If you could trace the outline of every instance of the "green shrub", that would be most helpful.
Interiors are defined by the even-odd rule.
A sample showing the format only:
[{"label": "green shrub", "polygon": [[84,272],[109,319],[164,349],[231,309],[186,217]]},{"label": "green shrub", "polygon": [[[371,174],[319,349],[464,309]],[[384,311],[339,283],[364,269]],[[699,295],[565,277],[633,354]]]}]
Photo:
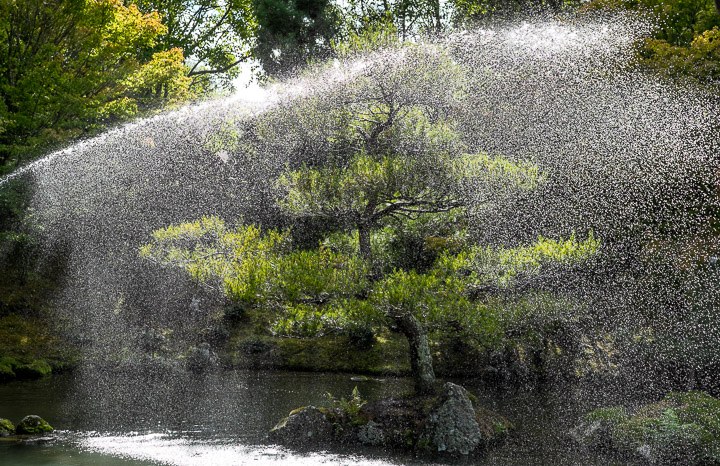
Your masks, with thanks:
[{"label": "green shrub", "polygon": [[326,248],[322,248],[312,251],[294,251],[277,259],[277,265],[275,289],[272,293],[290,302],[308,302],[321,303],[330,298],[351,297],[359,293],[368,286],[367,271],[364,263],[357,257],[334,252]]},{"label": "green shrub", "polygon": [[4,382],[16,379],[16,375],[14,371],[20,365],[15,359],[8,357],[0,358],[0,382]]},{"label": "green shrub", "polygon": [[586,415],[586,421],[593,422],[600,421],[610,433],[610,447],[630,455],[635,455],[639,450],[643,450],[657,461],[664,463],[680,461],[684,464],[716,464],[720,459],[720,400],[700,392],[670,393],[662,401],[645,405],[629,415],[624,408],[605,408],[596,410]]},{"label": "green shrub", "polygon": [[368,401],[363,400],[356,385],[353,390],[350,398],[348,400],[344,397],[337,399],[329,392],[326,394],[332,406],[340,411],[340,413],[348,417],[352,420],[356,420],[361,409]]},{"label": "green shrub", "polygon": [[14,370],[18,379],[37,379],[49,375],[52,371],[51,367],[45,360],[34,360],[31,364],[21,365],[17,366]]}]

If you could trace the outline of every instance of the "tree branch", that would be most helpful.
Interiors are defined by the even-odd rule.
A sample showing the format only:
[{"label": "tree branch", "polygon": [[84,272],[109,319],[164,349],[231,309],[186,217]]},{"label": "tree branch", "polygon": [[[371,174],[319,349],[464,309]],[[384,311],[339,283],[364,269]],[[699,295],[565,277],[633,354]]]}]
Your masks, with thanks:
[{"label": "tree branch", "polygon": [[196,67],[201,63],[199,62],[196,63],[188,74],[189,77],[204,75],[208,74],[223,73],[228,71],[239,64],[247,60],[249,57],[245,56],[228,65],[224,67],[211,70],[206,70],[194,71]]}]

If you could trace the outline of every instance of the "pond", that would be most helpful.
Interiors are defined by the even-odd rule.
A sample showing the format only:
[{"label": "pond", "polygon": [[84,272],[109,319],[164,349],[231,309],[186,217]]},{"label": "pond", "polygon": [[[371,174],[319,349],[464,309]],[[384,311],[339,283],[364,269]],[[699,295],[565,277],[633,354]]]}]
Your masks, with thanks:
[{"label": "pond", "polygon": [[[180,373],[160,379],[147,370],[132,375],[100,376],[85,374],[66,374],[32,382],[16,382],[0,385],[0,416],[17,422],[26,414],[39,414],[57,429],[52,439],[22,442],[0,438],[0,463],[16,465],[91,465],[142,464],[192,465],[278,464],[436,464],[447,460],[387,452],[368,448],[337,451],[296,452],[268,443],[266,436],[268,430],[291,410],[304,405],[328,405],[327,391],[336,397],[348,396],[356,385],[365,399],[373,399],[400,394],[411,387],[410,380],[393,378],[358,380],[347,374],[234,371],[202,376]],[[568,430],[592,403],[570,393],[529,391],[504,394],[484,389],[470,381],[462,381],[464,385],[476,394],[485,406],[506,416],[516,425],[516,433],[507,443],[481,458],[457,459],[450,462],[469,464],[609,464],[614,460],[577,449],[567,435]]]}]

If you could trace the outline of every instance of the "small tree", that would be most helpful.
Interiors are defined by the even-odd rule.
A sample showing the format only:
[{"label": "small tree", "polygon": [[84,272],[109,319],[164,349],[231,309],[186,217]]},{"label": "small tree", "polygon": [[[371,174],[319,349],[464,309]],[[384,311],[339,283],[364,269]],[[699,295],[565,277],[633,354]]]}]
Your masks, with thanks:
[{"label": "small tree", "polygon": [[577,262],[597,251],[598,243],[593,237],[581,243],[573,238],[567,241],[539,240],[534,245],[509,250],[471,247],[458,254],[444,254],[427,273],[398,270],[374,282],[368,280],[366,263],[357,257],[344,255],[322,247],[312,251],[298,251],[289,248],[289,235],[271,230],[263,234],[255,225],[242,225],[230,229],[216,216],[155,231],[153,241],[141,248],[141,256],[160,264],[182,268],[201,283],[219,290],[244,306],[262,308],[271,314],[279,307],[282,311],[275,318],[274,329],[281,335],[309,336],[346,330],[359,326],[393,326],[408,339],[411,368],[417,393],[430,394],[434,392],[435,378],[427,330],[427,326],[453,322],[469,334],[487,339],[488,311],[481,301],[471,298],[470,289],[489,283],[508,287],[518,274],[536,274],[547,263]]},{"label": "small tree", "polygon": [[[461,137],[454,129],[453,108],[461,103],[465,74],[442,49],[429,46],[415,46],[393,53],[370,55],[360,71],[347,77],[348,82],[337,91],[326,92],[320,97],[311,92],[308,98],[293,102],[293,106],[302,108],[303,119],[317,115],[329,124],[317,131],[307,131],[295,145],[317,147],[310,159],[299,164],[290,160],[286,172],[278,179],[281,192],[279,202],[284,211],[295,217],[325,218],[357,230],[360,256],[372,267],[373,263],[370,241],[372,232],[386,218],[416,218],[420,215],[446,212],[472,203],[476,205],[496,201],[510,188],[531,189],[537,182],[537,168],[528,163],[516,163],[482,154],[468,154]],[[278,146],[279,158],[288,159],[288,146]],[[270,130],[264,138],[274,140],[281,137]],[[291,122],[302,128],[303,121],[299,119]]]},{"label": "small tree", "polygon": [[[308,93],[260,117],[258,145],[274,159],[286,161],[287,166],[278,179],[279,204],[290,216],[328,219],[358,233],[358,254],[345,254],[323,247],[310,251],[291,250],[287,235],[272,231],[263,236],[254,225],[228,229],[216,218],[155,231],[154,241],[141,249],[144,256],[160,263],[179,266],[204,283],[216,283],[228,296],[254,306],[280,305],[291,318],[284,321],[301,321],[309,333],[345,327],[361,322],[372,326],[384,325],[398,329],[409,341],[411,366],[417,393],[433,394],[435,378],[426,326],[443,321],[463,322],[469,332],[484,316],[483,305],[470,298],[469,289],[490,278],[478,263],[493,254],[473,246],[456,256],[446,251],[436,265],[426,272],[396,270],[383,277],[378,273],[371,247],[371,236],[382,222],[392,218],[399,222],[467,207],[475,209],[500,200],[511,189],[532,189],[540,179],[537,166],[469,152],[454,127],[454,106],[462,104],[463,72],[444,51],[432,46],[414,46],[390,52],[372,53],[353,63],[345,77],[332,70],[312,82]],[[552,259],[570,257],[585,246],[572,242],[544,242],[545,248],[520,250],[512,264],[526,264],[525,273]],[[323,86],[328,80],[340,83],[330,89]],[[508,270],[507,260],[498,264]]]},{"label": "small tree", "polygon": [[[105,122],[131,117],[145,110],[172,102],[181,102],[191,98],[190,79],[185,76],[184,57],[181,48],[158,48],[158,38],[168,31],[157,12],[141,13],[135,5],[117,0],[37,0],[5,1],[0,3],[0,83],[0,173],[57,143],[76,136]],[[152,91],[159,88],[165,91],[159,95]]]}]

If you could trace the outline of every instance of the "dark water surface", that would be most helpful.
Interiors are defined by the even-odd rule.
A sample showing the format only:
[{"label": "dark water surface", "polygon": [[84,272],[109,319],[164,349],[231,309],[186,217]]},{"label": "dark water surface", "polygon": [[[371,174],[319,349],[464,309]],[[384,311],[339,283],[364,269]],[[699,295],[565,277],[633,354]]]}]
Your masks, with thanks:
[{"label": "dark water surface", "polygon": [[[198,377],[181,374],[161,377],[145,372],[112,376],[59,375],[35,382],[14,382],[0,385],[0,415],[16,423],[26,414],[39,414],[58,430],[53,439],[28,442],[0,439],[0,465],[80,465],[153,464],[181,465],[296,464],[433,464],[440,460],[394,454],[372,449],[347,451],[300,453],[269,444],[266,439],[266,432],[292,409],[309,404],[328,405],[327,393],[347,397],[356,385],[365,400],[397,395],[410,388],[410,381],[403,379],[356,381],[346,374],[236,371]],[[518,429],[512,439],[485,457],[451,461],[464,464],[611,464],[613,459],[596,457],[576,448],[565,434],[589,406],[588,401],[573,402],[577,397],[570,392],[497,394],[484,390],[470,382],[463,383],[478,396],[484,405],[508,417]]]}]

